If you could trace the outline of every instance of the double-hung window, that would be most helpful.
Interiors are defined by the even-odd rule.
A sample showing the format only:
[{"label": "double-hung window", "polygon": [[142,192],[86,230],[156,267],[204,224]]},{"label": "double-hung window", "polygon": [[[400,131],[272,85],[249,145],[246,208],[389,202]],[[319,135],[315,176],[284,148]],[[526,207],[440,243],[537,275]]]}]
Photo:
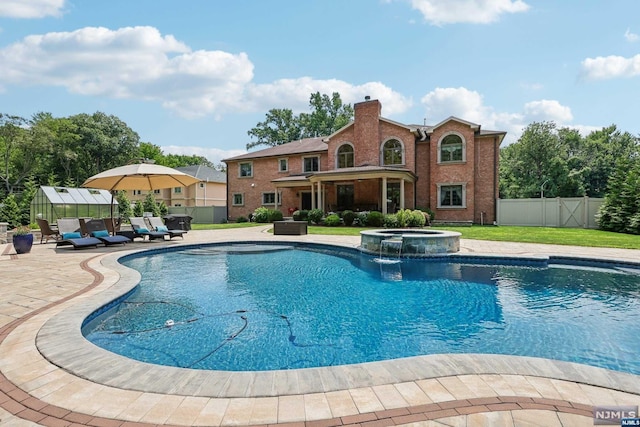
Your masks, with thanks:
[{"label": "double-hung window", "polygon": [[315,156],[313,157],[304,157],[303,160],[303,172],[315,172],[319,171],[319,157]]},{"label": "double-hung window", "polygon": [[251,162],[247,162],[245,163],[240,163],[239,166],[239,177],[252,177],[253,175],[253,171],[252,164]]},{"label": "double-hung window", "polygon": [[446,185],[442,185],[438,184],[438,208],[462,208],[466,207],[466,199],[465,201],[466,191],[464,184]]}]

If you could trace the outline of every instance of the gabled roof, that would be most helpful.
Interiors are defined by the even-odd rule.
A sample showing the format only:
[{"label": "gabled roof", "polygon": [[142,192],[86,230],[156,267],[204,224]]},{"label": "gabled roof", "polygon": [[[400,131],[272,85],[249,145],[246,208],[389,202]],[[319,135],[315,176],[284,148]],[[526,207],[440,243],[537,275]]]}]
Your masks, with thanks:
[{"label": "gabled roof", "polygon": [[180,167],[174,168],[177,170],[195,177],[199,179],[202,182],[213,182],[226,183],[226,173],[217,170],[207,166],[203,165],[189,165],[191,166]]},{"label": "gabled roof", "polygon": [[[410,131],[416,133],[418,126],[412,125],[408,125],[382,117],[379,117],[379,121],[383,121],[396,126],[404,128]],[[355,124],[353,120],[347,124],[330,135],[323,138],[325,142],[329,141],[331,138],[349,128]]]},{"label": "gabled roof", "polygon": [[458,118],[454,116],[450,116],[437,124],[433,126],[425,126],[425,132],[430,135],[435,129],[451,121],[455,121],[462,124],[469,126],[472,130],[476,131],[480,131],[481,125],[474,123]]},{"label": "gabled roof", "polygon": [[315,137],[313,138],[307,138],[283,144],[257,151],[248,153],[223,160],[224,162],[259,158],[285,156],[295,154],[300,154],[327,151],[329,146],[324,142],[322,137]]}]

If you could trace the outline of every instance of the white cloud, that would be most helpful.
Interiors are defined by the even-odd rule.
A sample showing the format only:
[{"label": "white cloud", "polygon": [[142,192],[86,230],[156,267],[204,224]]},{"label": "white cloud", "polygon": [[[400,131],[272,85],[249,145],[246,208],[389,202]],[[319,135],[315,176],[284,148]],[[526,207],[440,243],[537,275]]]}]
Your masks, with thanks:
[{"label": "white cloud", "polygon": [[552,120],[558,123],[565,123],[570,122],[573,118],[570,108],[562,105],[557,100],[541,100],[537,101],[533,101],[525,104],[524,111],[525,120],[532,122],[533,121],[539,121]]},{"label": "white cloud", "polygon": [[383,115],[399,114],[408,110],[412,105],[412,100],[396,92],[379,82],[370,82],[360,85],[354,85],[337,79],[323,80],[315,80],[308,76],[295,79],[281,79],[269,84],[254,85],[247,87],[247,98],[255,104],[250,107],[255,111],[260,111],[266,108],[291,108],[296,113],[309,110],[309,94],[317,92],[329,95],[335,92],[339,92],[343,103],[352,103],[364,101],[365,96],[380,100],[383,106]]},{"label": "white cloud", "polygon": [[525,104],[521,112],[498,112],[492,107],[485,105],[481,94],[463,87],[457,88],[437,88],[424,96],[421,100],[426,109],[427,123],[432,125],[438,123],[451,115],[481,125],[483,129],[498,130],[503,130],[507,132],[504,145],[514,142],[519,138],[525,126],[535,121],[553,121],[560,126],[565,126],[584,130],[595,128],[591,127],[568,124],[573,118],[570,108],[561,104],[555,100],[544,100],[532,101]]},{"label": "white cloud", "polygon": [[497,21],[502,14],[524,12],[529,9],[529,5],[521,0],[411,0],[413,8],[419,10],[427,21],[432,24],[438,26],[455,23],[476,23],[485,24]]},{"label": "white cloud", "polygon": [[216,148],[208,148],[192,146],[178,146],[170,145],[170,146],[161,146],[162,151],[166,154],[187,155],[189,156],[194,155],[205,157],[215,165],[222,163],[222,159],[228,158],[244,154],[248,151],[244,150],[224,150]]},{"label": "white cloud", "polygon": [[582,63],[582,73],[585,78],[594,80],[599,79],[606,79],[622,77],[632,77],[640,75],[640,53],[630,58],[626,58],[621,56],[613,56],[590,58],[585,59]]},{"label": "white cloud", "polygon": [[2,0],[0,3],[0,16],[12,18],[42,18],[48,16],[60,16],[63,8],[65,4],[65,0]]},{"label": "white cloud", "polygon": [[625,39],[629,42],[633,42],[632,43],[637,41],[640,40],[640,36],[637,34],[631,32],[629,28],[627,28],[624,35]]},{"label": "white cloud", "polygon": [[387,115],[405,112],[413,102],[379,82],[371,82],[355,85],[339,80],[316,80],[310,77],[278,80],[268,84],[252,84],[254,66],[245,53],[234,54],[222,51],[194,51],[171,35],[163,35],[154,27],[128,27],[115,30],[99,27],[87,27],[71,32],[60,32],[29,36],[18,42],[0,49],[0,85],[14,84],[28,86],[42,85],[63,87],[73,93],[91,96],[138,99],[159,103],[184,117],[219,116],[228,112],[264,111],[271,108],[285,107],[308,111],[309,94],[317,91],[328,94],[339,92],[344,102],[350,103],[362,100],[366,94],[382,101]]}]

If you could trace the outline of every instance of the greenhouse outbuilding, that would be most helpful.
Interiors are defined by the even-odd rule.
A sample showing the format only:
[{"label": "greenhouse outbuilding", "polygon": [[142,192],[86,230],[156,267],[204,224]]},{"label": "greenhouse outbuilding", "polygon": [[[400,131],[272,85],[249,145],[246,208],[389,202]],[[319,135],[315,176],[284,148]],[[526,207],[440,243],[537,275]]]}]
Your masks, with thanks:
[{"label": "greenhouse outbuilding", "polygon": [[[37,218],[45,219],[52,223],[57,222],[57,219],[70,217],[77,218],[105,218],[111,216],[111,210],[112,196],[108,190],[43,186],[38,189],[31,203],[30,208],[31,223],[35,222]],[[113,200],[113,213],[115,217],[119,216],[117,200]]]}]

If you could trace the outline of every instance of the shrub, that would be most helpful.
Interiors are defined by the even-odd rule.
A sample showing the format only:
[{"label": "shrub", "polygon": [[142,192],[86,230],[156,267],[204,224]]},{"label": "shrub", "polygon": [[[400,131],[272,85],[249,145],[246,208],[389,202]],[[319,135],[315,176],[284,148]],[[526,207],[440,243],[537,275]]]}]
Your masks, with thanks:
[{"label": "shrub", "polygon": [[341,220],[339,216],[336,214],[330,214],[324,219],[324,223],[326,226],[333,227],[338,226],[341,224]]},{"label": "shrub", "polygon": [[307,210],[298,210],[294,212],[292,216],[294,221],[307,221],[308,219],[308,215],[309,211]]},{"label": "shrub", "polygon": [[254,210],[252,219],[254,222],[261,223],[268,223],[269,221],[270,214],[269,213],[269,209],[265,207],[259,207]]},{"label": "shrub", "polygon": [[367,226],[368,224],[367,220],[369,211],[365,212],[361,212],[357,213],[355,218],[354,221],[354,225],[359,226]]},{"label": "shrub", "polygon": [[398,228],[399,226],[398,220],[396,214],[388,214],[384,216],[383,222],[383,226],[386,228]]},{"label": "shrub", "polygon": [[355,218],[355,215],[353,211],[349,210],[346,210],[342,212],[342,217],[343,221],[346,226],[352,226],[354,222]]},{"label": "shrub", "polygon": [[422,227],[425,225],[426,221],[425,213],[422,213],[424,212],[417,210],[415,210],[410,212],[408,219],[407,224],[410,227]]},{"label": "shrub", "polygon": [[313,209],[308,212],[308,220],[316,224],[320,224],[321,221],[324,214],[322,210],[320,209]]},{"label": "shrub", "polygon": [[367,226],[376,227],[382,227],[384,218],[382,213],[377,211],[371,211],[367,216]]},{"label": "shrub", "polygon": [[236,223],[244,223],[248,222],[248,219],[246,217],[242,216],[241,216],[236,219]]},{"label": "shrub", "polygon": [[398,227],[402,228],[407,227],[411,213],[412,212],[408,209],[400,209],[396,214],[398,223]]},{"label": "shrub", "polygon": [[279,221],[283,220],[283,214],[280,210],[270,209],[269,212],[269,217],[268,221],[271,222],[275,221]]}]

